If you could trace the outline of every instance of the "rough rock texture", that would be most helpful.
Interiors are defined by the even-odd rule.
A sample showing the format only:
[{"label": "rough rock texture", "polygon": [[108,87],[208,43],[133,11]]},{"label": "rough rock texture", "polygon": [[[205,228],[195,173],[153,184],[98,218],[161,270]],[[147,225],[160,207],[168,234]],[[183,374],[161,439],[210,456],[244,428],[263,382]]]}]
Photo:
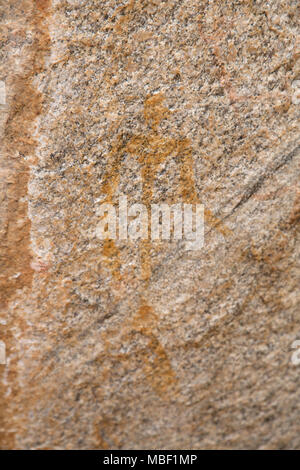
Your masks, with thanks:
[{"label": "rough rock texture", "polygon": [[[300,367],[291,364],[292,343],[300,337],[299,314],[299,218],[300,210],[299,165],[300,146],[299,129],[299,0],[51,0],[0,0],[0,80],[6,83],[6,104],[0,105],[1,151],[0,186],[0,295],[0,339],[6,343],[7,363],[0,366],[0,445],[2,449],[123,449],[298,448],[300,444]],[[205,245],[201,251],[186,251],[182,242],[102,242],[95,236],[100,202],[117,202],[119,194],[127,194],[130,202],[202,202],[205,206]]]}]

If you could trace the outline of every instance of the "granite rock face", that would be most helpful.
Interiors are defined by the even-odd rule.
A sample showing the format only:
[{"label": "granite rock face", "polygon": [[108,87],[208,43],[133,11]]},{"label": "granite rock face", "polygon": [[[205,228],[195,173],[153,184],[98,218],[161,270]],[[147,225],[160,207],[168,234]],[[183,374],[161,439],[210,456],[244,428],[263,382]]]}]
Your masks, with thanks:
[{"label": "granite rock face", "polygon": [[[0,0],[0,70],[1,91],[0,116],[1,146],[0,191],[0,339],[6,346],[6,364],[0,365],[0,448],[5,449],[251,449],[300,448],[300,367],[291,361],[293,342],[300,339],[299,284],[299,225],[300,203],[299,174],[299,107],[300,101],[299,2],[295,0],[124,0]],[[126,195],[131,203],[203,203],[205,208],[205,240],[202,250],[186,251],[183,241],[100,241],[96,234],[99,203],[117,204],[120,195]]]}]

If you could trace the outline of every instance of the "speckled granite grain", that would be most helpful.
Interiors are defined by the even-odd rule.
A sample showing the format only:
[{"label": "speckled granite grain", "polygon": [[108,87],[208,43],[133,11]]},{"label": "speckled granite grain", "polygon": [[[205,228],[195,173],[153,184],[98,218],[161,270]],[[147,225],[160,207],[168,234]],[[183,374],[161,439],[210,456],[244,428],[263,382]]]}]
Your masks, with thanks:
[{"label": "speckled granite grain", "polygon": [[[7,365],[0,365],[0,449],[295,449],[300,447],[300,367],[291,364],[292,343],[300,338],[299,279],[299,160],[300,150],[298,82],[300,78],[299,2],[295,0],[165,0],[102,1],[98,0],[0,0],[0,80],[6,83],[6,104],[0,104],[1,163],[0,174],[0,338],[7,346]],[[131,202],[188,202],[205,204],[205,243],[202,251],[186,252],[182,242],[102,242],[95,236],[100,202],[118,203],[119,194],[127,194]]]}]

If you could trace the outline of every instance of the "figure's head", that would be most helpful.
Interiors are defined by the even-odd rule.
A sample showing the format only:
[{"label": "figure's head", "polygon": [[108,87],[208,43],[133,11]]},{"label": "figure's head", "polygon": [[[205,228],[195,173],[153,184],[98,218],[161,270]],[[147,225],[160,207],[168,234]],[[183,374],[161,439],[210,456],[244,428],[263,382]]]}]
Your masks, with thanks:
[{"label": "figure's head", "polygon": [[164,95],[162,93],[158,93],[150,96],[145,100],[144,107],[144,118],[147,124],[151,126],[153,130],[157,130],[158,126],[164,118],[165,118],[170,114],[170,110],[162,104],[165,99]]}]

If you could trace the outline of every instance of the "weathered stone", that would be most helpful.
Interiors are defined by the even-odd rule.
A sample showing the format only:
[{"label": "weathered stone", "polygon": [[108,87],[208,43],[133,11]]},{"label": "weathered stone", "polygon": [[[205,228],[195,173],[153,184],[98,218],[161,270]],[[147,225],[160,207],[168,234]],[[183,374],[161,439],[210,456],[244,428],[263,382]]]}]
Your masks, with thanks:
[{"label": "weathered stone", "polygon": [[[150,0],[108,1],[84,0],[10,0],[1,3],[1,92],[0,109],[1,149],[0,190],[0,294],[0,339],[6,346],[6,364],[0,364],[0,443],[2,449],[121,449],[300,448],[300,367],[292,363],[292,343],[300,337],[299,314],[299,85],[298,1]],[[186,251],[183,242],[100,241],[96,234],[100,202],[118,203],[119,196],[126,194],[131,203],[203,203],[205,207],[205,244],[200,251]]]}]

